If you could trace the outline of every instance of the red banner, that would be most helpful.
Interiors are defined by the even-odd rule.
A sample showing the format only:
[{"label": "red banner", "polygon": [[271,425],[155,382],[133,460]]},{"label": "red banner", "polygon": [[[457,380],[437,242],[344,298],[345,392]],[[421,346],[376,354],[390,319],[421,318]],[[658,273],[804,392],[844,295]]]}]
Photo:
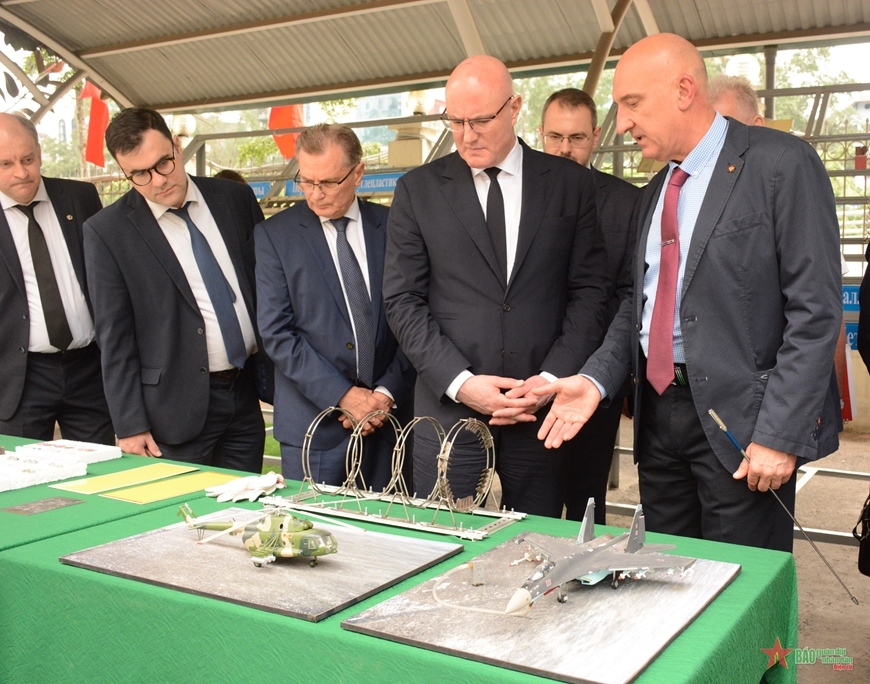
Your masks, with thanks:
[{"label": "red banner", "polygon": [[99,88],[87,80],[81,94],[81,99],[91,98],[90,113],[88,127],[85,160],[98,166],[105,168],[104,145],[104,135],[109,122],[109,109],[107,103],[100,98],[102,94]]}]

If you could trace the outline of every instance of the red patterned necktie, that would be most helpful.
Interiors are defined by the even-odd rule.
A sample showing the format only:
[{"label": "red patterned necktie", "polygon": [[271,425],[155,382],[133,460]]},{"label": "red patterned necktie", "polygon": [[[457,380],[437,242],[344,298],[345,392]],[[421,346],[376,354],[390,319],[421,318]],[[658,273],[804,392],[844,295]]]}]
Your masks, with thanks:
[{"label": "red patterned necktie", "polygon": [[666,190],[661,221],[661,254],[659,276],[648,342],[647,379],[658,394],[662,394],[674,378],[673,337],[676,291],[680,251],[677,212],[680,190],[690,175],[677,166],[673,171]]}]

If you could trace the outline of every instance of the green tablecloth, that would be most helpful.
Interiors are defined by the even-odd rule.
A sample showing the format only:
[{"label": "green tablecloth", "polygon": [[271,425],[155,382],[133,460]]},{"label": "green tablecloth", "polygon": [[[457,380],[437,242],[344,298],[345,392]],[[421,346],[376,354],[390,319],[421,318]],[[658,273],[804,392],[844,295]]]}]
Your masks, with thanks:
[{"label": "green tablecloth", "polygon": [[[176,505],[170,505],[105,523],[12,548],[0,553],[0,682],[30,684],[34,682],[257,682],[286,679],[331,682],[522,682],[543,681],[533,676],[342,630],[340,621],[468,560],[525,530],[569,537],[576,534],[577,523],[530,516],[480,542],[465,542],[465,552],[317,624],[64,565],[57,560],[62,555],[173,523]],[[661,683],[758,682],[765,674],[768,657],[760,649],[772,647],[777,636],[786,648],[797,644],[797,592],[794,560],[790,554],[652,534],[650,542],[677,542],[679,554],[742,564],[740,575],[635,681],[639,684]],[[794,664],[787,669],[777,664],[766,673],[769,682],[795,682]],[[225,507],[210,499],[196,501],[197,513],[202,514]],[[374,526],[398,534],[414,533]]]},{"label": "green tablecloth", "polygon": [[[84,495],[51,488],[50,483],[21,489],[0,492],[0,551],[41,540],[164,507],[173,502],[179,503],[204,497],[204,492],[143,505],[109,499],[98,495]],[[88,477],[98,476],[153,464],[162,460],[124,454],[122,458],[88,465]],[[77,504],[33,515],[24,515],[8,512],[2,509],[54,497],[64,497],[82,500],[83,504]],[[20,445],[37,441],[0,435],[0,445],[11,451]],[[208,470],[228,472],[222,469],[209,467]],[[167,459],[166,463],[178,463]]]}]

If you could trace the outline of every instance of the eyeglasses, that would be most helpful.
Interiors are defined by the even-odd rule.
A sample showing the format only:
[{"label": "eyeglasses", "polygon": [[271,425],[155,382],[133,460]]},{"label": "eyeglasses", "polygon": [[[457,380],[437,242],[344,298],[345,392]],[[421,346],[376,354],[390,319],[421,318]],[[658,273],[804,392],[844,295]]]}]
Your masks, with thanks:
[{"label": "eyeglasses", "polygon": [[335,181],[327,181],[315,182],[307,180],[302,180],[298,174],[294,179],[294,181],[299,188],[304,192],[310,192],[319,187],[321,191],[325,193],[336,188],[340,185],[357,169],[358,164],[353,166],[341,180]]},{"label": "eyeglasses", "polygon": [[148,185],[152,180],[152,173],[155,172],[162,176],[168,176],[176,169],[175,158],[175,154],[171,155],[173,156],[162,159],[151,168],[134,172],[132,175],[125,175],[125,177],[135,185],[140,186]]},{"label": "eyeglasses", "polygon": [[498,110],[493,116],[470,119],[458,119],[450,118],[445,109],[440,118],[445,127],[456,133],[461,133],[464,129],[464,125],[468,124],[469,128],[473,131],[481,133],[489,129],[492,123],[507,105],[515,96],[511,95]]},{"label": "eyeglasses", "polygon": [[572,148],[584,148],[590,143],[591,138],[585,134],[576,134],[568,136],[564,136],[557,134],[545,134],[543,138],[545,145],[556,147],[561,147],[564,140],[568,140],[569,144]]}]

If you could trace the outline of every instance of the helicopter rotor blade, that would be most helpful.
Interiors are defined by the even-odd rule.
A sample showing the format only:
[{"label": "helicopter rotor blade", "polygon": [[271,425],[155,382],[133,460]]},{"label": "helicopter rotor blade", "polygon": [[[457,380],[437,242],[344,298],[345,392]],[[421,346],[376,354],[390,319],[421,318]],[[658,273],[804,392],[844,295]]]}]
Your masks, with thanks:
[{"label": "helicopter rotor blade", "polygon": [[220,531],[216,533],[198,541],[197,544],[201,545],[209,543],[223,536],[230,534],[243,528],[249,524],[255,524],[271,513],[272,512],[262,511],[256,516],[252,518],[240,521],[228,528]]}]

